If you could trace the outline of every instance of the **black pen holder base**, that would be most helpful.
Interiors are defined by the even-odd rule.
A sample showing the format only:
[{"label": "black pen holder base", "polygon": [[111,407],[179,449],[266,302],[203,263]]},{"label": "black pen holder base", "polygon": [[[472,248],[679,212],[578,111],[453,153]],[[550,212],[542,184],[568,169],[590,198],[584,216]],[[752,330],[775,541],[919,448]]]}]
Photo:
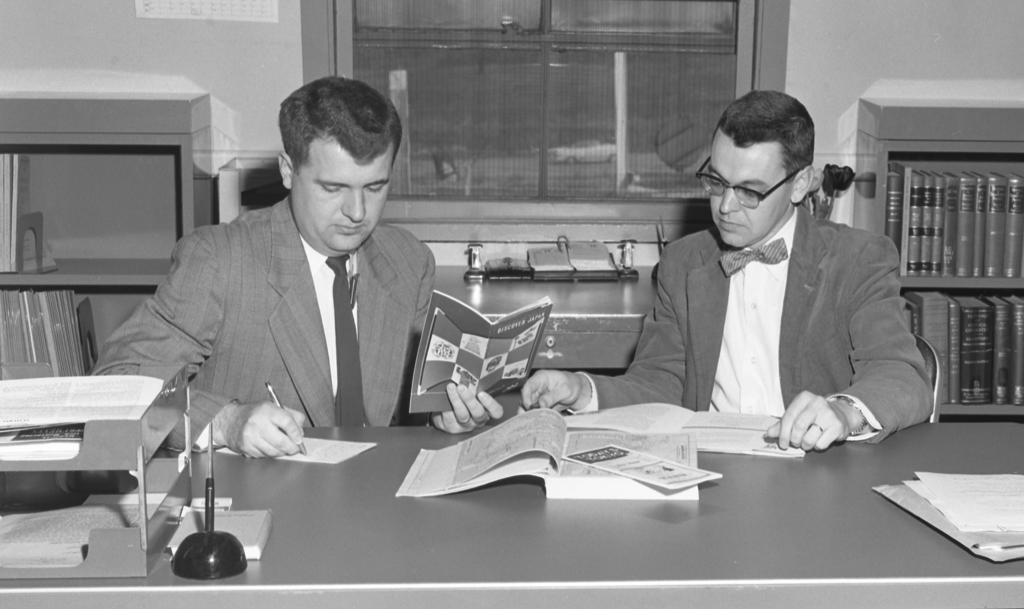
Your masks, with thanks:
[{"label": "black pen holder base", "polygon": [[232,533],[222,531],[192,533],[181,542],[172,558],[172,570],[175,575],[191,579],[217,579],[240,574],[247,569],[247,561],[242,544]]}]

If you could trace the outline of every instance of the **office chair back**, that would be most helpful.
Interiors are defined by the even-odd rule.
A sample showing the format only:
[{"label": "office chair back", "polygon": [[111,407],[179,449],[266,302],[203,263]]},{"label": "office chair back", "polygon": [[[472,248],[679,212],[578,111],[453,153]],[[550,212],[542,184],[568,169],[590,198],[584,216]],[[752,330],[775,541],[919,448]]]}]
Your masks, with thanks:
[{"label": "office chair back", "polygon": [[918,348],[924,360],[926,370],[931,383],[932,395],[932,411],[929,420],[932,423],[938,422],[939,418],[940,397],[939,392],[941,381],[941,374],[939,358],[934,348],[926,339],[919,335],[915,334],[914,336]]}]

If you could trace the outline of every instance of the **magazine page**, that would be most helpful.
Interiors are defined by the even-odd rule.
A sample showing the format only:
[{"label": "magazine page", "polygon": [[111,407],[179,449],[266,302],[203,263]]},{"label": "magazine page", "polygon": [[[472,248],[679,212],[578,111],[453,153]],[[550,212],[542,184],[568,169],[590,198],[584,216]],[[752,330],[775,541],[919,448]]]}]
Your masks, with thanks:
[{"label": "magazine page", "polygon": [[665,433],[678,432],[695,415],[694,411],[677,405],[665,403],[641,403],[574,415],[567,418],[566,422],[568,429],[607,429],[625,431],[641,434],[648,433]]},{"label": "magazine page", "polygon": [[497,480],[520,475],[541,474],[552,470],[562,453],[566,431],[561,415],[548,409],[537,409],[518,415],[494,427],[451,446],[438,450],[421,450],[395,496],[426,497],[453,493],[481,486]]},{"label": "magazine page", "polygon": [[764,439],[765,431],[779,420],[775,416],[707,411],[695,411],[676,405],[664,403],[640,403],[571,416],[565,420],[569,429],[610,429],[643,433],[666,433],[683,431],[693,434],[699,451],[797,458],[804,456],[805,451],[797,448],[781,449],[775,444]]},{"label": "magazine page", "polygon": [[488,321],[470,307],[442,293],[434,291],[417,351],[410,404],[410,413],[443,411],[451,408],[445,392],[446,386],[452,383],[466,387],[475,393],[481,391],[497,394],[519,387],[528,375],[552,306],[549,299],[544,298],[494,321]]},{"label": "magazine page", "polygon": [[[551,499],[662,499],[691,501],[699,499],[698,487],[694,486],[675,493],[670,493],[628,478],[608,473],[562,459],[557,472],[544,476],[546,496]],[[697,449],[695,440],[689,432],[640,434],[613,430],[568,430],[563,454],[571,454],[612,444],[651,454],[691,467],[697,467]]]}]

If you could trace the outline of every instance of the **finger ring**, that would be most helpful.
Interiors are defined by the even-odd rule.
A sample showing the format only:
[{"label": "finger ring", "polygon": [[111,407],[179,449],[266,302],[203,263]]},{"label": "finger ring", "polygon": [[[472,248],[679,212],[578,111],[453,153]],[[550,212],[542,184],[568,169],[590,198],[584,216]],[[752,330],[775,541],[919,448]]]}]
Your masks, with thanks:
[{"label": "finger ring", "polygon": [[821,426],[816,423],[811,423],[809,427],[808,426],[808,431],[813,427],[815,427],[819,429],[819,433],[822,433],[824,430]]}]

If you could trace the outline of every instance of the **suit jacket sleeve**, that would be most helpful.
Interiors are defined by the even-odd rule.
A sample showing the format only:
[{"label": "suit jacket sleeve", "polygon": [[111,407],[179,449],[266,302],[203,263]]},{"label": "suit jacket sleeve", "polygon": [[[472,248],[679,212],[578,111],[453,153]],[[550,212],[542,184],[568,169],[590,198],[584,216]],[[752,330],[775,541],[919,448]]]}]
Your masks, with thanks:
[{"label": "suit jacket sleeve", "polygon": [[685,286],[685,273],[674,258],[666,255],[660,262],[653,310],[645,317],[639,342],[631,364],[624,375],[615,377],[592,375],[599,397],[599,407],[604,408],[646,402],[658,402],[681,404],[686,373],[684,330],[687,326],[687,314]]},{"label": "suit jacket sleeve", "polygon": [[[124,324],[116,329],[105,344],[93,374],[151,374],[153,370],[186,367],[189,375],[194,374],[210,354],[223,317],[224,295],[221,290],[228,283],[223,275],[223,265],[217,263],[216,234],[203,228],[197,230],[179,241],[173,252],[170,272],[153,296],[140,305]],[[198,433],[205,427],[228,398],[195,391],[191,395],[191,416],[193,432]],[[181,448],[187,445],[183,433],[183,426],[179,426],[167,441],[171,447]]]},{"label": "suit jacket sleeve", "polygon": [[827,388],[829,393],[843,392],[858,397],[878,419],[882,426],[882,431],[868,441],[877,442],[896,431],[926,420],[931,413],[931,393],[922,359],[902,313],[903,306],[898,275],[898,255],[893,244],[886,239],[875,237],[854,255],[848,269],[853,280],[837,285],[839,318],[847,320],[848,335],[838,335],[839,340],[849,340],[849,363],[854,372],[848,387]]}]

